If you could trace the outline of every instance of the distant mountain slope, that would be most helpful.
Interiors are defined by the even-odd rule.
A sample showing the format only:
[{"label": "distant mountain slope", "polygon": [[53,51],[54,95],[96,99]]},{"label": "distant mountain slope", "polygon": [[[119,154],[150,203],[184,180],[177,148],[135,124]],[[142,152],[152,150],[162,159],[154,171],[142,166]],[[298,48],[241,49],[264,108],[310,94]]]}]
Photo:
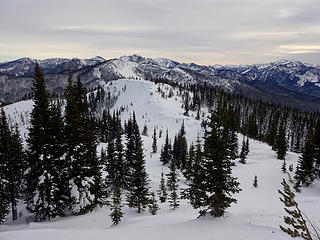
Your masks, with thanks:
[{"label": "distant mountain slope", "polygon": [[[288,105],[306,109],[319,110],[320,96],[320,66],[310,65],[295,61],[288,61],[284,60],[268,64],[264,64],[233,66],[223,66],[219,65],[211,66],[203,66],[192,63],[179,63],[169,59],[157,58],[153,59],[135,55],[121,57],[116,59],[106,60],[100,57],[88,59],[69,59],[57,58],[42,60],[38,61],[45,74],[48,83],[48,87],[52,92],[62,93],[67,81],[67,72],[68,66],[77,75],[81,77],[82,81],[87,88],[96,87],[99,83],[114,80],[121,78],[133,78],[152,79],[161,78],[173,82],[184,84],[205,84],[217,88],[221,88],[226,91],[245,95],[252,98],[256,98],[268,101],[279,102]],[[5,63],[0,63],[0,101],[6,102],[15,101],[30,93],[34,66],[36,60],[28,58],[24,58]]]}]

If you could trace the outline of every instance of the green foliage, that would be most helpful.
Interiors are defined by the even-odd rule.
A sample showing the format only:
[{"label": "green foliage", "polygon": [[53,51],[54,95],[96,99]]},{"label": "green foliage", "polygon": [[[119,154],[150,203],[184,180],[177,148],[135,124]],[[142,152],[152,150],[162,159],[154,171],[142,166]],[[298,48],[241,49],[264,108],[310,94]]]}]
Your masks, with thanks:
[{"label": "green foliage", "polygon": [[158,192],[160,202],[162,203],[166,202],[167,196],[168,195],[167,192],[167,188],[165,182],[165,180],[163,172],[161,174],[160,184]]},{"label": "green foliage", "polygon": [[151,192],[150,196],[149,205],[148,203],[149,211],[152,215],[156,215],[159,209],[160,209],[157,203],[156,197],[154,192]]},{"label": "green foliage", "polygon": [[289,186],[283,178],[282,185],[284,190],[282,191],[278,190],[278,191],[282,197],[282,199],[280,196],[280,200],[284,203],[285,207],[285,211],[287,212],[288,216],[284,216],[284,222],[290,227],[284,227],[280,225],[280,229],[292,237],[300,237],[306,240],[312,240],[312,238],[308,228],[302,212],[301,211],[298,206],[298,203],[294,200],[295,196],[293,192],[291,190]]}]

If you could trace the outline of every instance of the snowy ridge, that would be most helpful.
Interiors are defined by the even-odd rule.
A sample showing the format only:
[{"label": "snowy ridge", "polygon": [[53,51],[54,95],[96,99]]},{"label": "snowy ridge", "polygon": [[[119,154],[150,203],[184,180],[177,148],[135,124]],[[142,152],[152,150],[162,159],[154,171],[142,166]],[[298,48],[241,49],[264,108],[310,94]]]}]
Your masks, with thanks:
[{"label": "snowy ridge", "polygon": [[[228,209],[224,217],[214,219],[209,217],[197,219],[198,213],[184,200],[180,201],[181,206],[175,211],[170,210],[168,203],[159,204],[161,208],[158,215],[153,216],[147,213],[137,214],[134,210],[124,207],[125,217],[118,227],[110,227],[111,221],[109,217],[110,211],[108,207],[96,208],[93,212],[80,216],[74,216],[57,219],[47,222],[27,224],[23,221],[0,225],[0,240],[36,239],[60,240],[69,239],[73,240],[102,239],[112,239],[123,240],[127,239],[158,240],[168,239],[185,240],[203,239],[232,240],[255,240],[259,239],[270,240],[278,239],[285,240],[292,239],[279,229],[284,211],[277,192],[281,187],[282,178],[288,179],[288,175],[281,173],[282,161],[277,160],[275,152],[268,145],[254,140],[250,140],[250,152],[248,156],[246,165],[240,164],[236,160],[236,166],[232,168],[234,176],[238,177],[242,191],[236,195],[238,202]],[[168,172],[167,166],[163,166],[159,160],[159,153],[165,138],[165,132],[168,128],[171,139],[178,131],[184,120],[188,145],[196,140],[198,135],[203,135],[200,125],[202,120],[195,120],[196,113],[191,111],[189,117],[183,115],[182,102],[181,97],[175,94],[172,98],[163,98],[154,83],[142,80],[120,79],[103,84],[103,88],[107,91],[119,94],[117,101],[111,111],[122,108],[121,118],[124,123],[134,111],[141,131],[145,124],[148,129],[148,136],[142,136],[147,170],[150,180],[150,186],[152,190],[157,190],[161,172]],[[320,200],[319,191],[320,183],[318,180],[308,188],[303,188],[301,194],[296,194],[299,205],[306,214],[319,225]],[[32,101],[23,101],[5,107],[5,111],[13,119],[19,123],[20,130],[27,129],[27,124],[22,123],[19,118],[20,114],[32,110]],[[158,139],[158,153],[151,155],[153,127],[157,129],[157,133],[162,129],[162,137]],[[289,152],[286,159],[288,165],[297,163],[299,155]],[[184,188],[187,184],[180,173],[180,188]],[[252,187],[253,179],[256,174],[258,178],[258,188]],[[162,83],[164,89],[176,91],[173,87]],[[203,107],[201,115],[207,116],[209,111]],[[105,144],[100,144],[98,150],[99,151]],[[240,143],[243,136],[239,135]]]}]

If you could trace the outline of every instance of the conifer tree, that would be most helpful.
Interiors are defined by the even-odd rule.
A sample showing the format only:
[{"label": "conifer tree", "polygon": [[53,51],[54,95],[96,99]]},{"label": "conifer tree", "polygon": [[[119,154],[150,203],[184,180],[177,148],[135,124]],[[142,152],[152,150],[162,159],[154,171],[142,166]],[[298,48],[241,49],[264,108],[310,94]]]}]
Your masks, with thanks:
[{"label": "conifer tree", "polygon": [[231,170],[232,163],[229,155],[227,140],[224,133],[224,130],[222,102],[220,97],[217,108],[212,113],[208,127],[205,136],[205,140],[203,158],[201,165],[202,170],[201,171],[203,175],[200,198],[199,204],[202,209],[199,212],[201,217],[209,211],[212,216],[219,217],[223,215],[226,208],[228,208],[232,203],[236,203],[236,199],[230,196],[230,194],[238,193],[241,189],[239,187],[239,183],[236,178],[232,177],[232,168]]},{"label": "conifer tree", "polygon": [[315,163],[314,151],[313,136],[313,131],[311,128],[308,133],[305,145],[303,152],[298,161],[298,165],[296,170],[295,177],[296,183],[295,187],[298,191],[302,184],[305,184],[307,186],[311,184],[314,180],[316,176]]},{"label": "conifer tree", "polygon": [[65,183],[69,189],[69,202],[68,204],[71,212],[77,214],[86,212],[92,209],[98,202],[98,191],[101,179],[98,159],[96,155],[96,146],[95,137],[93,132],[93,128],[89,113],[86,92],[85,88],[82,86],[79,76],[75,85],[73,85],[71,72],[69,72],[68,85],[65,94],[65,96],[67,103],[65,111],[65,120],[66,124],[65,128],[66,150],[66,159],[67,167],[64,172]]},{"label": "conifer tree", "polygon": [[320,175],[320,119],[319,117],[316,123],[313,136],[314,154],[315,161],[316,175],[319,179]]},{"label": "conifer tree", "polygon": [[156,134],[156,130],[154,127],[153,141],[152,147],[152,151],[154,154],[157,153],[157,139]]},{"label": "conifer tree", "polygon": [[157,203],[156,197],[154,192],[151,192],[150,197],[149,203],[148,208],[149,206],[149,211],[152,215],[156,215],[159,209],[159,207]]},{"label": "conifer tree", "polygon": [[160,202],[162,203],[166,202],[167,196],[168,195],[167,192],[167,188],[165,182],[164,174],[162,171],[161,176],[160,182],[159,189],[158,193]]},{"label": "conifer tree", "polygon": [[258,182],[257,175],[255,175],[253,183],[253,185],[255,188],[258,187]]},{"label": "conifer tree", "polygon": [[56,162],[54,160],[51,155],[49,128],[50,116],[51,113],[49,107],[49,94],[46,88],[45,80],[37,62],[36,64],[33,84],[34,98],[33,97],[34,107],[31,114],[29,133],[27,141],[28,145],[28,170],[26,195],[27,209],[34,214],[35,221],[43,221],[54,217],[59,214],[57,199],[59,182],[57,178],[55,178],[55,168],[53,168]]},{"label": "conifer tree", "polygon": [[170,170],[170,171],[167,175],[167,182],[169,193],[170,191],[169,198],[169,202],[172,209],[174,210],[179,207],[179,203],[178,188],[178,178],[175,163],[174,159],[172,159],[169,166]]},{"label": "conifer tree", "polygon": [[281,199],[280,197],[281,202],[283,202],[285,206],[285,210],[289,216],[284,216],[284,221],[287,225],[291,226],[286,228],[280,225],[280,229],[292,237],[301,237],[306,240],[312,240],[312,237],[307,225],[306,221],[299,207],[297,202],[295,200],[295,196],[293,192],[291,190],[289,186],[283,178],[283,180],[282,185],[284,189],[284,192],[283,192],[279,190],[278,191],[282,197]]},{"label": "conifer tree", "polygon": [[183,173],[183,174],[187,180],[190,180],[192,174],[192,170],[195,159],[195,151],[194,146],[195,145],[191,144],[189,149],[189,153],[187,159]]},{"label": "conifer tree", "polygon": [[132,171],[130,177],[129,185],[128,202],[129,207],[137,208],[137,212],[139,213],[147,206],[148,202],[149,189],[148,184],[148,176],[145,167],[145,161],[143,153],[143,149],[142,142],[140,134],[139,127],[136,121],[135,115],[133,112],[133,117],[132,121],[133,129],[134,145],[135,147],[133,157],[133,162]]},{"label": "conifer tree", "polygon": [[247,136],[245,144],[245,155],[248,155],[250,151],[249,146],[249,139]]},{"label": "conifer tree", "polygon": [[25,169],[25,156],[23,151],[22,142],[18,130],[14,130],[9,127],[5,113],[3,109],[1,110],[0,125],[0,185],[1,189],[0,212],[0,222],[3,222],[4,217],[7,213],[9,203],[11,205],[12,219],[13,221],[17,219],[17,199],[21,196],[22,190],[22,181],[23,173]]},{"label": "conifer tree", "polygon": [[240,154],[240,160],[239,162],[243,164],[247,163],[246,162],[246,146],[245,137],[243,136],[242,146]]},{"label": "conifer tree", "polygon": [[120,223],[122,218],[124,214],[122,210],[123,204],[122,206],[121,197],[121,191],[119,187],[120,186],[115,185],[113,191],[113,195],[111,209],[111,214],[110,214],[112,221],[112,225],[116,226],[117,225]]},{"label": "conifer tree", "polygon": [[278,130],[278,131],[275,142],[277,157],[280,160],[285,160],[285,156],[287,151],[287,145],[286,138],[285,125],[283,121],[282,121]]},{"label": "conifer tree", "polygon": [[161,161],[163,165],[170,163],[170,162],[172,158],[172,153],[171,146],[168,135],[168,129],[166,133],[165,143],[161,151],[160,160]]}]

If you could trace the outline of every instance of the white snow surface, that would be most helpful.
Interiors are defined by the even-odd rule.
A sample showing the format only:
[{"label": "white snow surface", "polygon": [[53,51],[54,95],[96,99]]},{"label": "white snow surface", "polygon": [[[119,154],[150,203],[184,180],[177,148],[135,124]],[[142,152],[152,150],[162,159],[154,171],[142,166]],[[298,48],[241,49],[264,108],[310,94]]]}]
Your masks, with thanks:
[{"label": "white snow surface", "polygon": [[[239,180],[242,191],[234,197],[238,199],[238,204],[233,204],[223,217],[215,218],[208,216],[201,218],[197,218],[198,214],[185,200],[180,200],[180,206],[176,211],[171,210],[167,203],[159,204],[161,208],[157,215],[153,216],[146,211],[140,214],[136,213],[135,210],[124,207],[125,216],[119,226],[111,227],[110,211],[108,207],[98,207],[92,212],[84,215],[59,218],[46,222],[37,223],[33,222],[27,224],[25,218],[27,214],[21,205],[19,209],[23,214],[17,222],[8,222],[0,227],[0,240],[7,240],[29,239],[64,240],[110,239],[119,240],[133,239],[146,240],[170,239],[181,240],[235,240],[287,240],[292,239],[279,229],[279,224],[283,224],[284,211],[277,190],[281,188],[282,177],[288,180],[288,175],[281,172],[282,161],[277,160],[275,152],[266,144],[250,139],[250,152],[245,166],[237,162],[233,169],[233,173]],[[190,112],[190,117],[183,116],[182,99],[176,96],[164,99],[157,90],[157,85],[148,81],[122,79],[105,84],[105,88],[120,94],[114,109],[118,109],[122,106],[126,109],[121,115],[122,120],[127,120],[134,110],[141,130],[147,124],[149,136],[142,136],[144,146],[146,165],[150,180],[150,186],[153,191],[157,190],[159,184],[161,171],[168,172],[168,167],[160,165],[159,153],[165,138],[165,133],[167,128],[171,139],[177,133],[184,119],[188,143],[195,142],[198,134],[203,135],[200,126],[200,121],[194,120],[195,112]],[[320,183],[318,181],[307,188],[303,188],[301,193],[296,196],[301,208],[315,224],[319,226],[320,200]],[[162,138],[158,138],[158,153],[151,155],[153,127],[157,128],[157,136],[159,136],[159,128],[163,131]],[[286,157],[288,166],[292,164],[296,165],[299,155],[289,152]],[[252,185],[255,174],[258,178],[258,187],[254,189]],[[180,188],[186,187],[185,181],[180,173]],[[239,147],[240,149],[243,136],[239,134]],[[12,112],[13,107],[8,106],[6,110]],[[99,153],[101,148],[106,144],[100,144],[98,149]],[[169,90],[171,86],[164,85]]]}]

